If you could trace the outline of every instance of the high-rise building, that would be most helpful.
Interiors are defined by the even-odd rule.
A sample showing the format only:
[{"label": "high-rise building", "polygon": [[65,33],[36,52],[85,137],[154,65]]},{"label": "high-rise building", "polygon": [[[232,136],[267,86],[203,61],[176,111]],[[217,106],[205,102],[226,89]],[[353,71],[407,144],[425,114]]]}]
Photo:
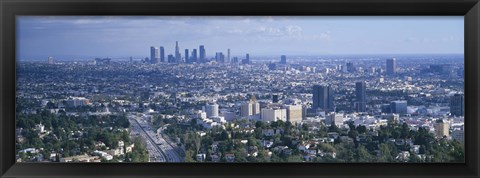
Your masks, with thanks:
[{"label": "high-rise building", "polygon": [[238,63],[239,62],[238,57],[233,57],[232,63]]},{"label": "high-rise building", "polygon": [[48,57],[48,64],[54,64],[55,62],[54,63],[54,58],[52,57]]},{"label": "high-rise building", "polygon": [[287,60],[286,55],[281,55],[280,65],[281,64],[287,64]]},{"label": "high-rise building", "polygon": [[286,109],[283,109],[278,107],[275,107],[271,108],[263,108],[261,111],[261,120],[265,122],[278,121],[278,120],[287,121],[287,113]]},{"label": "high-rise building", "polygon": [[151,46],[150,49],[150,58],[149,58],[151,63],[151,60],[152,62],[155,57],[156,53],[156,48],[153,46]]},{"label": "high-rise building", "polygon": [[397,69],[395,68],[397,68],[396,63],[396,58],[390,58],[392,59],[387,59],[386,62],[386,72],[388,75],[392,75],[395,74]]},{"label": "high-rise building", "polygon": [[217,52],[215,56],[215,58],[216,62],[220,63],[224,63],[225,61],[225,57],[222,52]]},{"label": "high-rise building", "polygon": [[130,63],[134,62],[133,61],[133,57],[131,55],[129,59]]},{"label": "high-rise building", "polygon": [[205,106],[204,113],[205,111],[208,118],[214,117],[218,117],[219,115],[219,105],[214,103],[210,104],[208,104]]},{"label": "high-rise building", "polygon": [[199,62],[202,63],[206,62],[206,53],[204,45],[200,45],[199,48]]},{"label": "high-rise building", "polygon": [[295,123],[300,123],[302,121],[303,115],[303,109],[302,105],[288,105],[286,106],[287,116],[287,121],[291,122],[292,124]]},{"label": "high-rise building", "polygon": [[442,119],[438,119],[435,124],[434,127],[435,131],[435,135],[437,138],[448,137],[449,137],[449,127],[450,129],[449,123],[445,121]]},{"label": "high-rise building", "polygon": [[160,46],[160,62],[165,62],[165,51],[163,46]]},{"label": "high-rise building", "polygon": [[347,72],[352,73],[354,73],[356,71],[354,66],[352,62],[348,62],[346,65],[347,69],[346,68]]},{"label": "high-rise building", "polygon": [[450,99],[450,111],[451,115],[456,116],[464,116],[464,108],[465,110],[464,103],[464,95],[462,94],[454,94]]},{"label": "high-rise building", "polygon": [[334,111],[335,108],[333,98],[333,94],[334,92],[331,86],[323,85],[316,85],[314,86],[313,87],[313,108],[316,109],[321,109],[327,111]]},{"label": "high-rise building", "polygon": [[192,49],[191,58],[193,59],[191,61],[192,63],[197,62],[198,64],[197,51],[196,49]]},{"label": "high-rise building", "polygon": [[247,117],[255,115],[260,114],[260,104],[257,102],[246,102],[241,105],[241,113],[240,113],[242,117]]},{"label": "high-rise building", "polygon": [[355,110],[357,112],[366,112],[366,83],[362,81],[363,82],[356,82],[356,88],[355,86],[356,91],[356,95]]},{"label": "high-rise building", "polygon": [[260,105],[257,101],[256,103],[256,99],[254,95],[252,95],[249,101],[250,102],[243,103],[241,106],[241,113],[240,113],[242,117],[249,117],[251,116],[260,114]]},{"label": "high-rise building", "polygon": [[227,49],[227,61],[225,62],[230,63],[231,63],[230,54],[230,49]]},{"label": "high-rise building", "polygon": [[151,46],[150,51],[150,63],[154,64],[158,63],[159,59],[159,48],[157,48],[153,46]]},{"label": "high-rise building", "polygon": [[405,100],[399,100],[397,101],[392,101],[390,105],[390,107],[391,113],[402,114],[407,114],[407,101]]},{"label": "high-rise building", "polygon": [[178,41],[176,41],[175,52],[175,59],[176,61],[174,62],[178,63],[181,63],[182,61],[180,52],[179,48]]},{"label": "high-rise building", "polygon": [[188,63],[192,63],[189,57],[189,50],[187,49],[185,49],[185,62]]},{"label": "high-rise building", "polygon": [[242,64],[250,64],[250,60],[248,52],[246,55],[246,58],[242,60]]},{"label": "high-rise building", "polygon": [[167,62],[170,63],[175,63],[175,57],[171,54],[169,54],[168,57],[167,61],[168,60]]},{"label": "high-rise building", "polygon": [[325,124],[328,125],[333,125],[340,126],[342,125],[344,121],[344,117],[343,114],[336,113],[332,112],[333,113],[328,114],[325,119]]},{"label": "high-rise building", "polygon": [[248,117],[252,115],[253,115],[253,110],[250,103],[248,102],[244,103],[241,106],[241,108],[240,113],[241,117]]}]

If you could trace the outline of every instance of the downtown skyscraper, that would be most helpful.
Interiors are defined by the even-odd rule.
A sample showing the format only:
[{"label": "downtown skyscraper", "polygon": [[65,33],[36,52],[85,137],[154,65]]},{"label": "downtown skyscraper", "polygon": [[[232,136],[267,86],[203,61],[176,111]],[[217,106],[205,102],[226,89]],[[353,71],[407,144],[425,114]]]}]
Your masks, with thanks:
[{"label": "downtown skyscraper", "polygon": [[163,46],[160,46],[160,62],[165,62],[165,51]]},{"label": "downtown skyscraper", "polygon": [[189,56],[189,50],[187,49],[185,49],[185,63],[191,63]]},{"label": "downtown skyscraper", "polygon": [[355,87],[356,96],[356,100],[354,106],[355,104],[355,111],[358,112],[366,112],[366,83],[362,81],[363,82],[356,82]]},{"label": "downtown skyscraper", "polygon": [[192,49],[191,55],[191,59],[190,62],[192,63],[197,62],[198,64],[197,49]]},{"label": "downtown skyscraper", "polygon": [[177,63],[181,63],[182,61],[180,52],[179,48],[178,41],[176,41],[175,52],[175,62]]},{"label": "downtown skyscraper", "polygon": [[391,75],[395,74],[397,69],[396,70],[397,65],[396,62],[396,58],[390,58],[392,59],[387,59],[386,62],[386,71],[387,75]]},{"label": "downtown skyscraper", "polygon": [[333,95],[334,92],[330,85],[314,85],[313,88],[313,109],[320,109],[326,111],[334,111],[335,109]]},{"label": "downtown skyscraper", "polygon": [[150,63],[154,64],[158,63],[160,59],[159,56],[159,48],[157,48],[153,46],[151,46],[150,51]]},{"label": "downtown skyscraper", "polygon": [[287,59],[286,55],[281,55],[280,65],[281,64],[287,64]]},{"label": "downtown skyscraper", "polygon": [[227,49],[227,61],[225,62],[230,63],[231,63],[230,53],[230,49]]},{"label": "downtown skyscraper", "polygon": [[199,48],[199,62],[202,63],[206,62],[206,53],[204,45],[200,45]]},{"label": "downtown skyscraper", "polygon": [[464,100],[464,95],[462,94],[454,94],[450,99],[450,111],[451,115],[456,116],[464,116],[465,111]]}]

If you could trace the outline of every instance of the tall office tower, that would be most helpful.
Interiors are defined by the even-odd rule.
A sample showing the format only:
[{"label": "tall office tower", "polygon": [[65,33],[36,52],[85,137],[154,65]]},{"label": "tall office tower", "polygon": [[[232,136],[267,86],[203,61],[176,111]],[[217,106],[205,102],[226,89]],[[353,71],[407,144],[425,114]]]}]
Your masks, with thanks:
[{"label": "tall office tower", "polygon": [[438,119],[435,124],[434,126],[435,132],[435,136],[438,138],[449,137],[449,131],[450,127],[448,122],[447,122],[442,119]]},{"label": "tall office tower", "polygon": [[181,63],[182,59],[181,60],[181,55],[179,50],[178,41],[176,41],[175,52],[175,57],[176,63]]},{"label": "tall office tower", "polygon": [[462,94],[454,94],[450,99],[450,111],[451,115],[456,116],[464,116],[464,95]]},{"label": "tall office tower", "polygon": [[388,75],[392,75],[395,74],[397,69],[395,68],[397,67],[396,64],[396,58],[391,58],[393,59],[387,59],[386,62],[386,72]]},{"label": "tall office tower", "polygon": [[313,88],[313,108],[316,109],[321,109],[327,111],[334,111],[335,105],[334,107],[333,96],[334,90],[330,87],[332,86],[324,85],[314,85]]},{"label": "tall office tower", "polygon": [[227,49],[227,61],[225,62],[230,63],[231,63],[230,54],[230,49]]},{"label": "tall office tower", "polygon": [[205,111],[208,118],[214,117],[218,117],[219,109],[219,105],[214,103],[212,104],[207,104],[205,107]]},{"label": "tall office tower", "polygon": [[232,63],[238,63],[239,61],[238,62],[238,57],[233,57]]},{"label": "tall office tower", "polygon": [[130,61],[131,64],[133,61],[133,57],[131,55],[129,59]]},{"label": "tall office tower", "polygon": [[345,65],[347,66],[347,70],[350,74],[351,73],[355,72],[355,68],[352,62],[349,62]]},{"label": "tall office tower", "polygon": [[303,109],[302,105],[288,105],[286,106],[287,116],[287,121],[288,121],[293,124],[296,123],[300,123],[302,121],[303,115]]},{"label": "tall office tower", "polygon": [[191,61],[192,63],[197,62],[198,64],[197,51],[196,49],[192,49],[191,56],[192,61],[191,59]]},{"label": "tall office tower", "polygon": [[166,62],[170,63],[174,63],[175,61],[175,57],[171,54],[169,55],[168,56],[168,60],[167,58],[168,61]]},{"label": "tall office tower", "polygon": [[159,59],[159,49],[153,46],[151,46],[150,51],[150,63],[154,64],[158,63]]},{"label": "tall office tower", "polygon": [[165,62],[165,51],[163,46],[160,46],[160,62]]},{"label": "tall office tower", "polygon": [[287,60],[286,55],[281,55],[280,65],[281,64],[287,64]]},{"label": "tall office tower", "polygon": [[52,57],[48,57],[48,64],[54,64],[55,62],[54,63],[54,58]]},{"label": "tall office tower", "polygon": [[247,52],[246,57],[242,62],[242,64],[250,64],[249,54]]},{"label": "tall office tower", "polygon": [[187,49],[185,49],[185,62],[188,63],[192,63],[189,57],[189,50]]},{"label": "tall office tower", "polygon": [[203,63],[206,62],[206,53],[204,45],[200,45],[199,48],[199,63]]},{"label": "tall office tower", "polygon": [[402,114],[407,114],[407,101],[405,100],[399,100],[397,101],[392,101],[390,105],[390,109],[391,113]]},{"label": "tall office tower", "polygon": [[356,91],[356,95],[355,110],[357,112],[366,112],[366,83],[362,81],[363,82],[356,82],[356,88],[355,86]]},{"label": "tall office tower", "polygon": [[225,58],[222,52],[217,52],[215,56],[215,58],[216,62],[220,63],[224,63],[225,62]]}]

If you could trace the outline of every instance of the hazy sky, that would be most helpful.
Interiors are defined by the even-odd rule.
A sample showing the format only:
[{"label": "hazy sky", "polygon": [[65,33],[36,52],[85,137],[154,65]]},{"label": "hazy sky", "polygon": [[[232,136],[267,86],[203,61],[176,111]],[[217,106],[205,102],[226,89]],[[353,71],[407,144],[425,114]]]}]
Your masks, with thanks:
[{"label": "hazy sky", "polygon": [[150,46],[164,46],[167,54],[174,53],[175,41],[179,41],[179,45],[183,55],[184,49],[198,48],[199,45],[205,45],[207,56],[213,56],[215,52],[226,52],[230,47],[232,55],[243,55],[247,53],[254,55],[319,55],[352,54],[439,54],[451,53],[463,54],[464,46],[464,25],[463,16],[399,17],[392,17],[354,16],[350,17],[322,16],[285,17],[281,16],[267,17],[242,16],[226,17],[186,16],[35,16],[20,16],[17,20],[17,53],[20,59],[30,59],[43,58],[47,56],[63,56],[67,55],[109,57],[129,56],[148,57]]}]

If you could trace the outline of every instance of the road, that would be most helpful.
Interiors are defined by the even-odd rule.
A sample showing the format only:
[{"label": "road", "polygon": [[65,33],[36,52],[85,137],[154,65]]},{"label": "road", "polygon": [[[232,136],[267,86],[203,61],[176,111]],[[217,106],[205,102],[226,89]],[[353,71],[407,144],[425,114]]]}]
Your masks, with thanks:
[{"label": "road", "polygon": [[139,122],[136,120],[134,116],[129,116],[128,119],[131,125],[131,135],[138,135],[142,137],[144,139],[146,143],[146,147],[150,158],[150,162],[166,162],[166,160],[165,156],[162,151],[155,143],[147,134],[144,129],[140,126]]},{"label": "road", "polygon": [[163,155],[166,163],[167,162],[182,162],[184,161],[182,157],[176,152],[172,145],[171,145],[165,140],[161,134],[157,134],[145,119],[142,118],[134,115],[130,115],[129,120],[131,119],[136,122],[143,132],[145,134],[141,136],[155,145],[152,147],[158,148],[158,149]]}]

